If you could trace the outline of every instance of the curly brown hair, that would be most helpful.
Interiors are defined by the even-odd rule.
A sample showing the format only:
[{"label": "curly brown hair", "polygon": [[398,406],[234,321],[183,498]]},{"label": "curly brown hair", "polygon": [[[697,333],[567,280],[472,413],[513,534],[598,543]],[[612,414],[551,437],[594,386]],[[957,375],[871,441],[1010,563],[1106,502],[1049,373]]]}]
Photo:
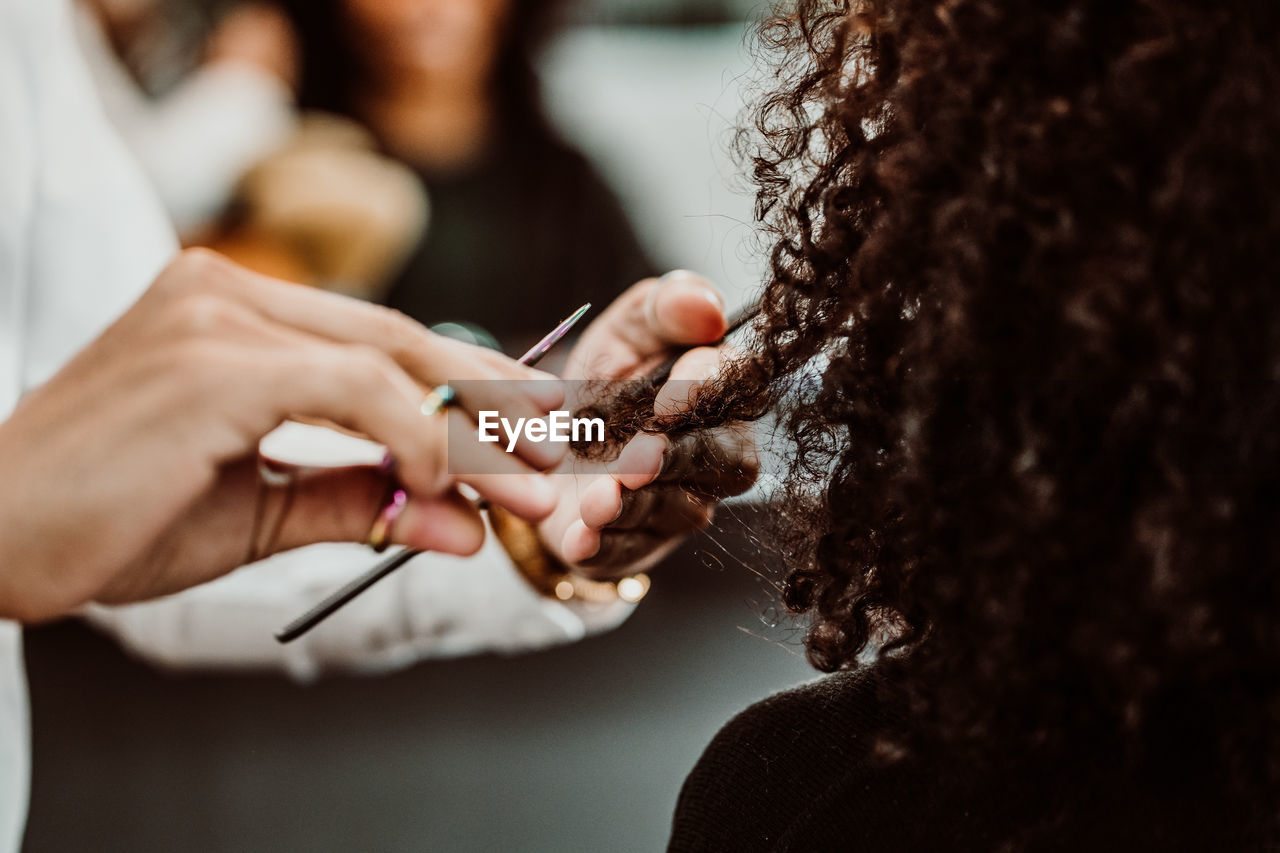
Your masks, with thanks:
[{"label": "curly brown hair", "polygon": [[795,457],[789,488],[786,604],[813,620],[806,639],[810,660],[823,671],[852,668],[872,653],[896,673],[933,735],[996,753],[1069,747],[1073,733],[1103,729],[1136,744],[1151,708],[1171,695],[1200,697],[1213,720],[1210,750],[1238,787],[1274,813],[1280,756],[1280,339],[1280,5],[1271,0],[944,0],[799,0],[797,9],[770,21],[762,31],[776,81],[746,139],[759,187],[758,212],[777,239],[751,354],[687,418],[658,426],[675,432],[781,407]]}]

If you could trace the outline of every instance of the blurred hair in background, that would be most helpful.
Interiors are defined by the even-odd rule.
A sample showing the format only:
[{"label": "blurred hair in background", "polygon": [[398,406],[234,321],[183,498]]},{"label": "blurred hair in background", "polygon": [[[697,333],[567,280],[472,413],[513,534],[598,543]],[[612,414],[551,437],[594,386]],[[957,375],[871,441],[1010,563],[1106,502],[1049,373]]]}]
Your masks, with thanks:
[{"label": "blurred hair in background", "polygon": [[416,172],[430,200],[432,224],[387,292],[386,303],[425,323],[468,322],[480,326],[503,341],[520,341],[541,335],[571,309],[588,300],[602,305],[630,284],[653,271],[619,203],[592,165],[553,128],[545,113],[534,63],[540,49],[560,23],[567,4],[561,0],[293,0],[288,4],[302,43],[301,105],[305,108],[335,113],[359,121],[373,133],[381,148]]},{"label": "blurred hair in background", "polygon": [[262,272],[388,303],[427,323],[468,323],[487,330],[513,348],[545,330],[572,306],[588,300],[603,303],[638,278],[668,267],[690,267],[717,277],[739,298],[758,270],[727,232],[741,232],[750,206],[732,193],[734,167],[724,159],[737,110],[735,78],[745,67],[742,21],[751,0],[708,2],[575,2],[568,0],[81,0],[82,38],[110,116],[141,160],[188,243],[211,246]]},{"label": "blurred hair in background", "polygon": [[[582,301],[606,303],[626,286],[655,271],[614,193],[587,159],[557,131],[546,114],[536,65],[547,42],[567,20],[568,0],[281,0],[279,4],[222,0],[82,0],[94,11],[104,33],[85,38],[111,116],[138,154],[188,241],[211,246],[262,272],[387,302],[424,323],[469,323],[514,346],[539,334]],[[298,111],[331,115],[302,134],[295,138]],[[353,123],[341,132],[334,116]]]}]

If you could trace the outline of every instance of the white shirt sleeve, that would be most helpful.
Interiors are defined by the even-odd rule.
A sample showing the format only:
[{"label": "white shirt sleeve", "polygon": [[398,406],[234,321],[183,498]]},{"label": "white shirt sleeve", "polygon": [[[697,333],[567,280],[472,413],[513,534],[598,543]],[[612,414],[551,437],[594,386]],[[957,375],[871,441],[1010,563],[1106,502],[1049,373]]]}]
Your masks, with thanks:
[{"label": "white shirt sleeve", "polygon": [[141,164],[180,232],[206,225],[223,211],[241,177],[257,162],[286,143],[296,128],[296,110],[291,90],[273,75],[244,62],[225,61],[202,65],[163,98],[153,99],[143,92],[112,49],[94,14],[82,7],[78,22],[79,38],[108,117]]},{"label": "white shirt sleeve", "polygon": [[[635,607],[620,600],[607,605],[567,604],[541,596],[523,579],[490,529],[481,552],[469,558],[423,553],[374,586],[305,636],[285,646],[274,641],[273,633],[382,559],[365,546],[332,544],[314,546],[264,560],[197,589],[155,602],[119,608],[94,607],[85,612],[90,621],[114,634],[134,653],[154,663],[174,668],[275,669],[305,681],[326,671],[375,672],[405,667],[420,660],[485,652],[515,653],[569,642],[618,626]],[[270,457],[307,467],[377,464],[386,450],[380,445],[315,426],[289,422],[264,439],[261,450]]]},{"label": "white shirt sleeve", "polygon": [[608,605],[568,605],[539,596],[520,576],[492,534],[480,553],[467,559],[438,554],[422,554],[371,588],[311,632],[287,646],[277,643],[272,634],[380,559],[366,547],[354,545],[316,545],[247,566],[218,581],[160,601],[115,608],[95,606],[85,612],[90,621],[114,634],[130,651],[155,664],[182,669],[272,669],[304,681],[332,671],[370,673],[400,669],[426,658],[441,658],[485,652],[516,653],[567,643],[616,626],[626,619],[635,606],[619,601]]},{"label": "white shirt sleeve", "polygon": [[[173,249],[171,232],[115,136],[109,132],[72,42],[67,8],[58,0],[0,0],[0,418],[7,417],[23,390],[42,381],[130,304]],[[0,619],[0,852],[20,849],[29,788],[29,728],[19,625]]]}]

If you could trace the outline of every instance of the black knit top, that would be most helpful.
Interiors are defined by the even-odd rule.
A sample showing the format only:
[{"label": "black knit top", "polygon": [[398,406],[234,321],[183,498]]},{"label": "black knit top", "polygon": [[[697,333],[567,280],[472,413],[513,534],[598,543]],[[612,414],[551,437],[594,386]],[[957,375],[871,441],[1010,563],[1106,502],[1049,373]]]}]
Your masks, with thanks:
[{"label": "black knit top", "polygon": [[1231,803],[1218,776],[1195,758],[1199,737],[1179,714],[1165,732],[1162,756],[1140,771],[1121,771],[1116,751],[1099,747],[1103,739],[1084,744],[1067,762],[1004,769],[999,773],[976,774],[941,752],[897,755],[883,735],[910,723],[903,704],[874,672],[838,674],[765,700],[734,719],[716,737],[685,782],[674,817],[670,851],[769,851],[1024,850],[1266,850],[1257,839],[1257,815],[1265,810]]}]

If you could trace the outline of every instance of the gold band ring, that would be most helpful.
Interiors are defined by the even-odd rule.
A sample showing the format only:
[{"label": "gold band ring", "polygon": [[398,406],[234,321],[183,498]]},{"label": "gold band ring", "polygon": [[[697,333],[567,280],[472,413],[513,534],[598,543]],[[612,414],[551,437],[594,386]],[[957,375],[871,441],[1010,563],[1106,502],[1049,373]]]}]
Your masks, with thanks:
[{"label": "gold band ring", "polygon": [[407,494],[404,489],[395,489],[388,503],[381,509],[370,530],[367,539],[367,544],[376,552],[384,552],[390,543],[392,527],[405,510],[408,501]]}]

